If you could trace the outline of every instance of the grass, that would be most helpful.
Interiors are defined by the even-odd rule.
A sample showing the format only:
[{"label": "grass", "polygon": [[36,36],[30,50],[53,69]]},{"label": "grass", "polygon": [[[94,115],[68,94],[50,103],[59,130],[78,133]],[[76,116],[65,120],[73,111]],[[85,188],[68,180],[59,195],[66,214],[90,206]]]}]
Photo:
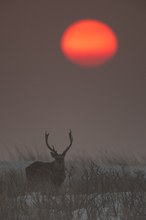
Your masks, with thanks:
[{"label": "grass", "polygon": [[47,183],[36,184],[33,189],[30,190],[23,173],[12,170],[8,172],[1,172],[0,177],[0,219],[9,220],[21,220],[25,219],[34,220],[59,220],[57,219],[66,220],[122,220],[142,220],[146,219],[146,180],[145,173],[139,170],[135,170],[132,174],[128,169],[128,165],[120,165],[118,169],[112,167],[108,169],[100,166],[91,160],[87,160],[78,164],[74,162],[68,164],[67,173],[67,177],[61,188],[57,189]]}]

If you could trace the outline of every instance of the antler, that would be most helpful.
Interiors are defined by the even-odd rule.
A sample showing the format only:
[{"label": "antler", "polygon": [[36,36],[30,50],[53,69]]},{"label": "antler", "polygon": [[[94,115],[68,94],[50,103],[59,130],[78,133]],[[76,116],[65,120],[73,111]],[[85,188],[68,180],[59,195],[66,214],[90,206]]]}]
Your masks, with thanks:
[{"label": "antler", "polygon": [[45,130],[45,138],[46,144],[49,149],[56,154],[57,154],[57,152],[54,147],[55,146],[50,147],[49,143],[48,145],[48,140],[49,132],[48,134]]},{"label": "antler", "polygon": [[70,148],[73,142],[73,138],[72,133],[70,128],[69,135],[70,143],[68,147],[66,148],[62,154],[63,155],[67,154],[66,153]]}]

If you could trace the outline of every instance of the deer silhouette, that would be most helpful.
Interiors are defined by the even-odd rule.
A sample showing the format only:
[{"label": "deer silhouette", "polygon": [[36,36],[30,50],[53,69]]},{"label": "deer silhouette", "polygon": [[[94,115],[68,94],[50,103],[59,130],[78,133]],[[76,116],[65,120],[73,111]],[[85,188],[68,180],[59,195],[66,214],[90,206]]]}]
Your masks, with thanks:
[{"label": "deer silhouette", "polygon": [[31,183],[44,182],[42,181],[48,182],[54,185],[55,186],[61,186],[64,181],[66,177],[66,174],[65,169],[66,171],[64,159],[67,152],[70,148],[73,142],[73,138],[71,130],[70,130],[68,134],[69,134],[70,143],[69,144],[63,152],[62,154],[58,154],[53,145],[52,147],[51,147],[48,142],[49,133],[45,132],[45,140],[46,144],[50,151],[51,155],[54,159],[54,161],[50,162],[44,162],[38,161],[34,162],[25,168],[26,174],[27,179],[29,183]]}]

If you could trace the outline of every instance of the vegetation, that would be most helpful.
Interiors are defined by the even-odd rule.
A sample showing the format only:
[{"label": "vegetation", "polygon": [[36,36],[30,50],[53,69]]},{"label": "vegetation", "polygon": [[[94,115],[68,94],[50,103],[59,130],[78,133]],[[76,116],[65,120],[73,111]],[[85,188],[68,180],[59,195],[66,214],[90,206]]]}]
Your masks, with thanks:
[{"label": "vegetation", "polygon": [[97,165],[93,160],[82,162],[79,164],[73,162],[68,164],[67,177],[61,188],[56,188],[47,183],[43,182],[40,184],[36,184],[31,188],[27,183],[23,172],[17,172],[14,170],[10,170],[10,172],[1,172],[0,177],[0,219],[9,220],[21,220],[25,219],[36,220],[56,220],[60,219],[65,220],[121,220],[142,220],[146,219],[146,180],[145,173],[139,170],[135,170],[132,174],[128,169],[128,165],[119,165],[118,169],[114,167],[107,168]]}]

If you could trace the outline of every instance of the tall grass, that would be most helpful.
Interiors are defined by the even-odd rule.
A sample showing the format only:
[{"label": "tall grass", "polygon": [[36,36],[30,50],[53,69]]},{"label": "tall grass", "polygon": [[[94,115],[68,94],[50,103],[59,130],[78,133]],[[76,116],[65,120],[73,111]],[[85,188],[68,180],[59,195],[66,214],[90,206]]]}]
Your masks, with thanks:
[{"label": "tall grass", "polygon": [[127,166],[120,165],[118,170],[114,168],[107,169],[98,165],[94,161],[90,160],[91,161],[85,161],[79,164],[73,163],[68,164],[67,172],[67,176],[65,181],[61,188],[55,188],[48,183],[43,182],[40,184],[35,184],[32,188],[28,185],[23,173],[12,170],[8,172],[2,172],[0,175],[0,219],[7,220],[19,220],[23,219],[38,220],[61,220],[88,220],[122,220],[142,220],[146,219],[146,180],[145,175],[142,171],[136,170],[132,173],[128,171]]}]

